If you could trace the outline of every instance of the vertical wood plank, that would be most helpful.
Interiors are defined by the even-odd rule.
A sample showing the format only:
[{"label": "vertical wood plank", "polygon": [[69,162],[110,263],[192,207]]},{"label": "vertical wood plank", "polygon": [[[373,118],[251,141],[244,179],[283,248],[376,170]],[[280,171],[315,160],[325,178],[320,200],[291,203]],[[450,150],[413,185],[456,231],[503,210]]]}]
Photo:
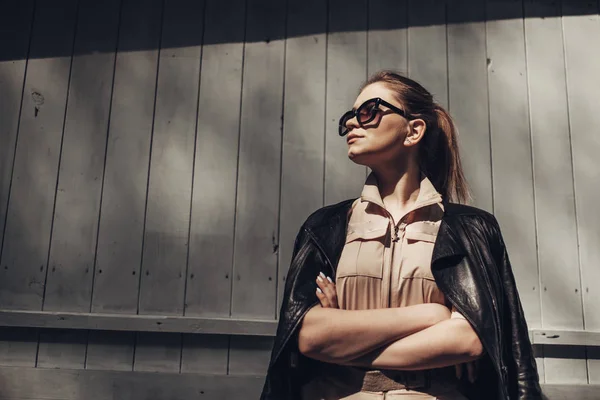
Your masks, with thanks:
[{"label": "vertical wood plank", "polygon": [[281,160],[282,116],[284,60],[285,9],[286,3],[279,0],[252,0],[248,3],[242,91],[239,168],[237,191],[234,254],[234,275],[231,314],[237,317],[252,317],[273,318],[275,314],[276,298],[277,259]]},{"label": "vertical wood plank", "polygon": [[494,212],[500,223],[507,246],[528,325],[532,327],[541,326],[537,254],[536,253],[536,234],[529,121],[529,113],[527,87],[527,78],[521,1],[489,0],[487,4],[487,32],[489,97],[494,203]]},{"label": "vertical wood plank", "polygon": [[229,316],[231,307],[231,288],[238,146],[245,21],[245,0],[224,1],[218,0],[206,0],[204,39],[202,54],[198,116],[191,219],[185,314],[191,316]]},{"label": "vertical wood plank", "polygon": [[85,368],[99,370],[130,371],[133,369],[134,355],[134,349],[133,344],[135,340],[135,332],[96,331],[89,331],[88,344]]},{"label": "vertical wood plank", "polygon": [[478,0],[451,0],[447,3],[448,35],[448,82],[449,110],[459,131],[459,143],[463,167],[473,196],[473,205],[491,212],[493,210],[491,170],[487,68],[485,17],[485,3]]},{"label": "vertical wood plank", "polygon": [[[291,259],[295,237],[307,216],[323,205],[323,180],[325,104],[325,82],[327,10],[326,3],[321,0],[304,1],[300,0],[290,0],[288,6],[286,50],[285,90],[284,105],[284,115],[281,188],[281,201],[279,249],[278,298],[276,312],[280,308],[286,277]],[[308,35],[301,35],[305,31],[317,33]]]},{"label": "vertical wood plank", "polygon": [[0,304],[3,308],[40,310],[42,305],[58,169],[72,52],[77,4],[77,0],[66,0],[52,4],[42,3],[37,5],[31,43],[15,158],[10,201],[7,216],[1,264],[0,291]]},{"label": "vertical wood plank", "polygon": [[[597,161],[600,150],[600,141],[596,132],[600,122],[600,114],[597,109],[599,80],[598,73],[600,69],[600,52],[589,48],[590,38],[600,38],[600,22],[598,5],[595,1],[575,0],[562,2],[564,42],[565,48],[569,118],[572,151],[580,266],[583,295],[584,326],[586,330],[596,331],[600,330],[600,316],[598,312],[600,305],[600,290],[595,283],[600,281],[600,247],[600,212],[597,205],[599,196],[598,185],[600,178],[600,166]],[[588,347],[588,374],[590,383],[600,383],[600,364],[597,351]]]},{"label": "vertical wood plank", "polygon": [[[44,301],[44,310],[82,312],[89,311],[98,219],[100,206],[101,189],[112,86],[120,4],[120,0],[101,1],[81,0],[66,114],[50,254],[49,270]],[[97,52],[98,49],[114,49],[110,51]]]},{"label": "vertical wood plank", "polygon": [[[70,81],[55,207],[46,291],[43,306],[44,310],[58,311],[88,312],[90,305],[97,229],[112,84],[120,5],[120,0],[102,2],[81,0],[79,10]],[[84,367],[88,331],[47,330],[40,333],[38,366],[80,368]]]},{"label": "vertical wood plank", "polygon": [[84,369],[85,357],[87,341],[87,331],[75,330],[58,330],[53,329],[49,330],[41,330],[40,335],[37,360],[37,367],[46,368]]},{"label": "vertical wood plank", "polygon": [[[198,104],[197,132],[189,246],[188,274],[186,284],[185,315],[194,316],[212,316],[229,317],[231,309],[234,228],[241,93],[246,6],[244,0],[223,1],[219,0],[206,0],[199,97]],[[227,373],[229,340],[227,336],[184,335],[181,372],[202,372]]]},{"label": "vertical wood plank", "polygon": [[[568,121],[562,27],[560,16],[560,4],[554,0],[524,0],[525,31],[533,160],[540,280],[542,289],[541,296],[542,326],[546,328],[579,330],[583,328],[583,321],[577,248],[577,237],[575,217],[572,162]],[[584,348],[569,348],[569,358],[551,358],[552,348],[545,351],[545,378],[547,383],[588,383]]]},{"label": "vertical wood plank", "polygon": [[[200,62],[203,25],[204,2],[193,0],[176,0],[165,3],[162,32],[154,123],[144,242],[139,308],[139,314],[183,315],[184,305],[190,211]],[[181,352],[181,334],[160,334],[140,332],[137,337],[134,366],[134,370],[147,371],[179,372]],[[190,45],[181,47],[181,41]]]},{"label": "vertical wood plank", "polygon": [[3,95],[0,98],[0,143],[3,143],[0,147],[0,257],[1,253],[8,200],[12,174],[16,141],[27,61],[33,16],[34,0],[19,2],[2,2],[2,14],[0,14],[0,91]]},{"label": "vertical wood plank", "polygon": [[[98,241],[91,312],[136,313],[138,306],[139,280],[148,175],[150,146],[154,108],[162,11],[162,1],[124,0],[122,7],[107,150],[98,237]],[[88,346],[87,364],[108,366],[111,362],[115,362],[115,368],[123,368],[123,360],[108,353],[111,346],[105,343],[101,335],[96,335]],[[122,342],[118,345],[123,354],[131,353],[126,344]],[[132,334],[120,333],[120,341],[132,340]],[[92,359],[97,356],[107,360]]]},{"label": "vertical wood plank", "polygon": [[[139,309],[139,314],[183,315],[190,209],[200,61],[202,36],[203,2],[194,0],[177,0],[166,3],[164,13],[156,103],[146,218]],[[178,47],[181,41],[197,44],[185,47]]]},{"label": "vertical wood plank", "polygon": [[433,0],[409,0],[408,15],[409,27],[408,38],[408,55],[409,59],[408,72],[411,78],[419,82],[433,95],[436,102],[447,108],[448,104],[448,78],[447,55],[446,20],[446,6],[445,2]]},{"label": "vertical wood plank", "polygon": [[267,370],[273,345],[273,337],[259,337],[239,336],[235,335],[231,337],[229,368],[229,374],[234,375],[265,375]]},{"label": "vertical wood plank", "polygon": [[7,366],[14,366],[35,367],[39,334],[37,329],[14,327],[0,327],[0,365]]},{"label": "vertical wood plank", "polygon": [[[13,167],[24,85],[33,19],[34,0],[19,2],[3,2],[0,17],[0,89],[0,100],[0,157],[0,260],[2,253],[2,248],[11,181],[13,174]],[[0,364],[5,365],[22,365],[31,366],[35,364],[35,355],[38,335],[36,329],[16,330],[12,328],[0,328]],[[0,264],[0,268],[4,268],[4,264]]]},{"label": "vertical wood plank", "polygon": [[181,363],[181,373],[223,374],[227,374],[229,349],[230,340],[228,335],[211,335],[189,334],[183,334],[183,347]]},{"label": "vertical wood plank", "polygon": [[139,332],[137,336],[134,361],[134,371],[161,372],[179,372],[180,368],[181,354],[181,334],[173,333],[151,332]]},{"label": "vertical wood plank", "polygon": [[340,138],[338,134],[338,127],[339,119],[346,111],[351,109],[357,96],[360,85],[367,79],[367,0],[330,0],[328,14],[327,57],[325,133],[325,168],[324,201],[326,205],[352,198],[358,197],[365,182],[365,167],[354,163],[348,159],[348,147],[345,138]]},{"label": "vertical wood plank", "polygon": [[136,0],[125,0],[122,7],[121,23],[113,93],[103,191],[92,307],[92,312],[136,313],[138,302],[138,287],[147,186],[150,144],[153,119],[158,50],[161,26],[162,1],[155,0],[151,3],[140,3]]},{"label": "vertical wood plank", "polygon": [[408,74],[408,0],[370,0],[368,3],[368,52],[367,57],[368,61],[367,70],[369,76],[383,69],[391,69],[404,74]]}]

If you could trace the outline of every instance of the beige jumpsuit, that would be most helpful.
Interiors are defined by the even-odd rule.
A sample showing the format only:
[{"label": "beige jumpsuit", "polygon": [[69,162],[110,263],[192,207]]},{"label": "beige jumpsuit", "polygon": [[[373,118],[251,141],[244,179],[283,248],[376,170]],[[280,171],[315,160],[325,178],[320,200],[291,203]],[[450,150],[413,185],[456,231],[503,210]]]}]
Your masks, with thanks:
[{"label": "beige jumpsuit", "polygon": [[[367,179],[360,198],[353,203],[349,219],[346,241],[337,267],[336,280],[339,308],[353,310],[400,307],[426,303],[437,303],[450,306],[434,281],[430,267],[433,248],[443,213],[442,198],[427,177],[422,178],[418,197],[412,210],[398,221],[394,221],[392,216],[385,208],[378,189],[375,176],[371,173]],[[453,375],[440,381],[433,381],[427,392],[391,386],[387,387],[397,371],[374,371],[370,372],[354,367],[324,364],[316,379],[305,386],[303,392],[303,400],[378,400],[385,399],[418,400],[433,399],[454,400],[465,399],[456,390],[457,378]],[[453,310],[452,318],[464,318],[459,313]]]}]

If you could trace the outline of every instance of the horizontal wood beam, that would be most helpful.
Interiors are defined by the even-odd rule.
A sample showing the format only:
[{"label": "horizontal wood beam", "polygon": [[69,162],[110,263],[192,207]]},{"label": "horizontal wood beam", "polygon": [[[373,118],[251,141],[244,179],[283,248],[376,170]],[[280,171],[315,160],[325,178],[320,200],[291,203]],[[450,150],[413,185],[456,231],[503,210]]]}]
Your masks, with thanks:
[{"label": "horizontal wood beam", "polygon": [[258,336],[275,336],[277,321],[271,320],[255,320],[224,318],[214,318],[171,316],[86,313],[9,310],[0,310],[0,326],[18,327],[101,330],[119,331],[157,332],[241,335]]},{"label": "horizontal wood beam", "polygon": [[[145,315],[59,312],[10,310],[0,310],[0,326],[41,328],[82,329],[120,331],[191,333],[260,336],[275,336],[277,321],[273,320],[262,320],[223,318]],[[532,344],[549,345],[594,346],[600,346],[600,332],[534,329],[529,332]]]},{"label": "horizontal wood beam", "polygon": [[[0,390],[0,400],[79,400],[83,399],[90,400],[118,399],[143,400],[154,398],[177,400],[198,399],[257,399],[260,395],[265,376],[187,374],[146,372],[54,369],[18,367],[0,367],[0,380],[3,384]],[[587,400],[597,399],[600,392],[600,385],[574,385],[542,384],[542,389],[548,400],[564,400],[568,399]]]},{"label": "horizontal wood beam", "polygon": [[600,332],[586,331],[549,330],[533,330],[530,332],[531,342],[535,344],[552,345],[563,345],[586,346],[600,346]]}]

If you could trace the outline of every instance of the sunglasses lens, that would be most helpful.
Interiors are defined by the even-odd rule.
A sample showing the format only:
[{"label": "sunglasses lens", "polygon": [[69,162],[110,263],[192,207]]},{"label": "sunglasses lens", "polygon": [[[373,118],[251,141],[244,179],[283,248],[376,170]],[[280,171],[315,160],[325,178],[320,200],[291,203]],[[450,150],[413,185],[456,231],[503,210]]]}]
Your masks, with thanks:
[{"label": "sunglasses lens", "polygon": [[375,118],[377,110],[377,103],[374,101],[365,103],[361,106],[357,112],[359,121],[362,125],[371,121]]}]

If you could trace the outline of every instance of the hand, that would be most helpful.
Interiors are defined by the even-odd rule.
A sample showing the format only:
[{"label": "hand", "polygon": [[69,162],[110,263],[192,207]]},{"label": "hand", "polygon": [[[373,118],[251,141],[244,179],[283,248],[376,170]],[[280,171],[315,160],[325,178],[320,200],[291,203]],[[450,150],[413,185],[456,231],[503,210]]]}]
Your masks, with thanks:
[{"label": "hand", "polygon": [[456,375],[459,380],[466,371],[468,378],[469,382],[474,383],[477,378],[478,360],[473,360],[475,361],[455,365]]},{"label": "hand", "polygon": [[319,300],[323,308],[339,308],[337,298],[336,286],[335,285],[330,277],[326,277],[322,272],[317,277],[316,282],[318,286],[316,293]]}]

